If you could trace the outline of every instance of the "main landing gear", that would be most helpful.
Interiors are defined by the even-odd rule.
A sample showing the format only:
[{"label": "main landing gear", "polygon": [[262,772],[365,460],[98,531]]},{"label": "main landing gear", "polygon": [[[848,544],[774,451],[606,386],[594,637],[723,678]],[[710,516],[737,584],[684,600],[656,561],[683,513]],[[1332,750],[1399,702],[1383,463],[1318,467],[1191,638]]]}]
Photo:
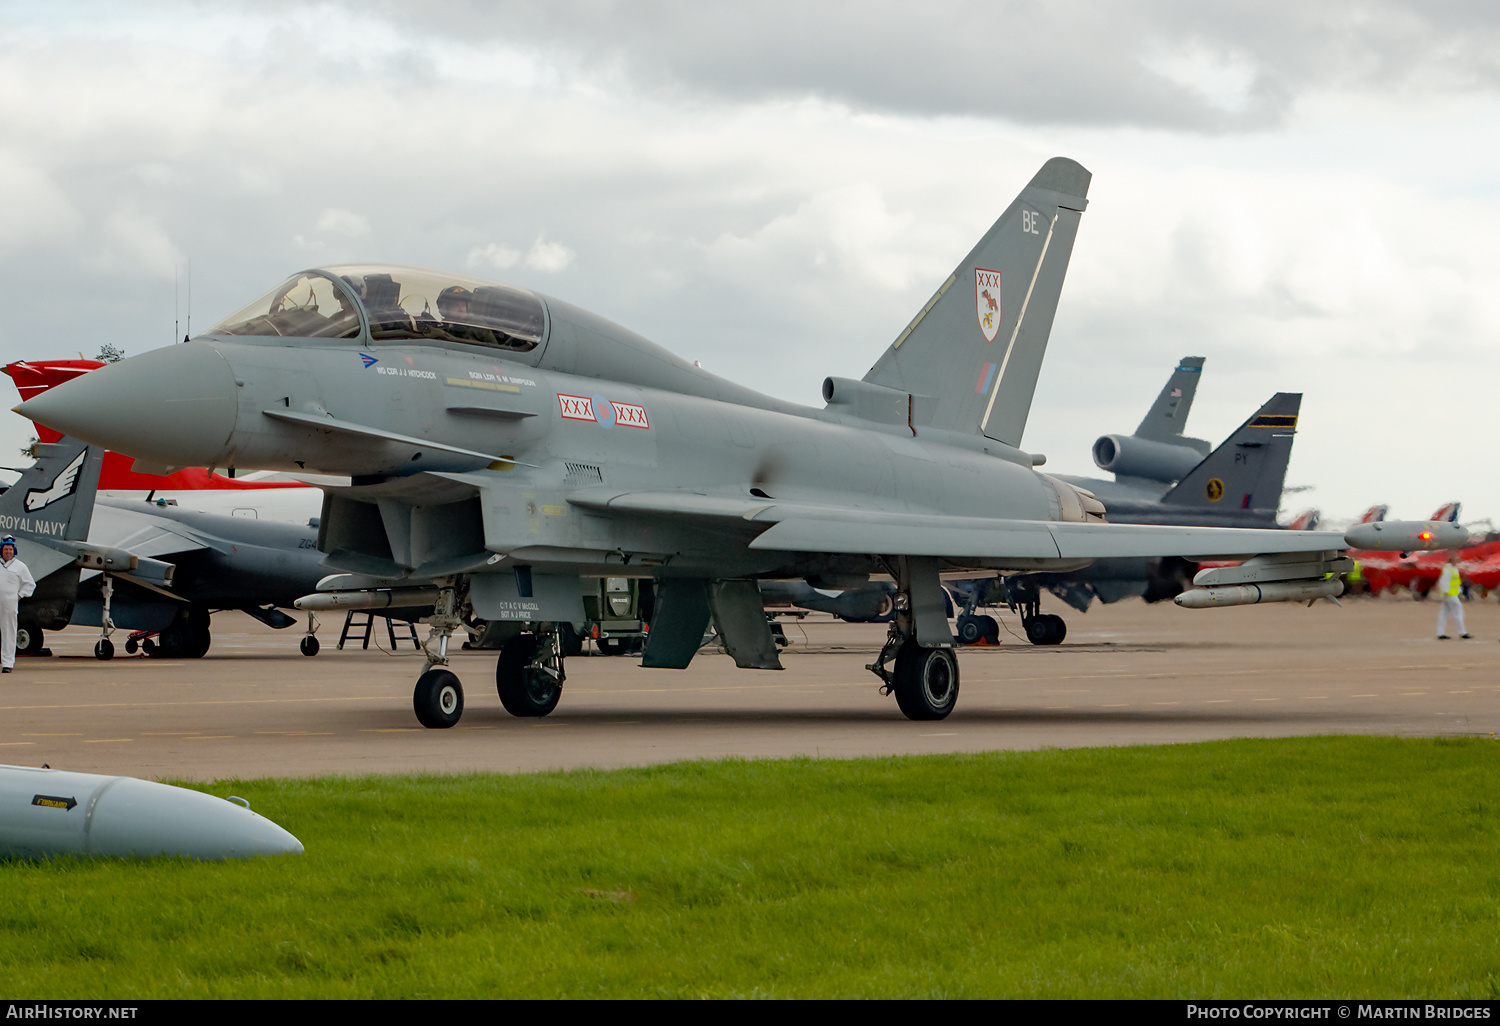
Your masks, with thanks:
[{"label": "main landing gear", "polygon": [[[530,623],[531,630],[518,630],[502,647],[496,665],[496,686],[502,705],[512,715],[519,717],[542,717],[553,711],[559,702],[564,679],[564,639],[555,623]],[[441,584],[424,649],[428,660],[413,692],[413,708],[419,723],[428,728],[449,728],[458,723],[464,708],[464,691],[458,677],[447,668],[449,638],[465,624],[461,611],[467,604],[466,584],[460,577]]]},{"label": "main landing gear", "polygon": [[[899,708],[909,719],[922,721],[941,720],[950,714],[956,705],[960,679],[953,638],[947,627],[946,609],[935,560],[897,556],[892,571],[898,588],[887,640],[876,662],[866,667],[883,680],[882,694],[895,694]],[[894,669],[887,667],[894,659]]]},{"label": "main landing gear", "polygon": [[1060,616],[1040,613],[1040,590],[1032,583],[1011,578],[1007,580],[1007,601],[1011,610],[1021,615],[1023,628],[1029,641],[1035,645],[1060,645],[1068,633],[1066,623]]}]

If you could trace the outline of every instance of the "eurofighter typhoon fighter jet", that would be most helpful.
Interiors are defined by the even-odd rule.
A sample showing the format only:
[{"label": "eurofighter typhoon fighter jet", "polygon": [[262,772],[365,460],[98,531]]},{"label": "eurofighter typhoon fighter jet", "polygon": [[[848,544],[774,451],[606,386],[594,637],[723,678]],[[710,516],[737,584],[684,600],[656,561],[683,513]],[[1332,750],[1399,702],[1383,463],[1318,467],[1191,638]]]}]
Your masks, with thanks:
[{"label": "eurofighter typhoon fighter jet", "polygon": [[326,488],[317,544],[333,574],[299,604],[306,608],[433,605],[425,668],[413,692],[417,720],[432,728],[458,723],[465,692],[446,662],[452,632],[481,620],[506,622],[511,635],[499,654],[495,679],[503,707],[516,716],[546,716],[558,703],[565,677],[556,623],[582,620],[580,576],[654,577],[656,600],[643,666],[687,667],[711,621],[739,667],[781,668],[755,580],[801,578],[818,587],[849,588],[877,575],[896,583],[896,616],[872,670],[911,719],[942,719],[955,708],[960,680],[940,577],[1078,568],[1097,558],[1124,556],[1256,557],[1213,572],[1207,605],[1336,595],[1345,541],[1339,534],[1106,524],[1104,507],[1090,493],[1038,472],[1020,443],[1091,176],[1072,159],[1047,162],[862,378],[827,377],[822,410],[784,402],[716,377],[623,328],[562,300],[457,275],[390,266],[341,266],[301,271],[194,340],[116,362],[21,404],[23,415],[137,458],[137,468],[209,466],[349,474],[349,488]]}]

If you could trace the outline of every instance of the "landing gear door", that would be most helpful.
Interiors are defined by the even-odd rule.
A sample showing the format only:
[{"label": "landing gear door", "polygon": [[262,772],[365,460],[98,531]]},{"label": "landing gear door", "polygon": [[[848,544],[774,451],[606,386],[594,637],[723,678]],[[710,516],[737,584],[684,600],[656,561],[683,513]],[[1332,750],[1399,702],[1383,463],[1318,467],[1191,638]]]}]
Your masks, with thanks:
[{"label": "landing gear door", "polygon": [[469,595],[476,617],[486,620],[580,623],[586,619],[583,606],[581,581],[577,575],[535,572],[528,566],[518,566],[508,572],[477,574],[471,578]]}]

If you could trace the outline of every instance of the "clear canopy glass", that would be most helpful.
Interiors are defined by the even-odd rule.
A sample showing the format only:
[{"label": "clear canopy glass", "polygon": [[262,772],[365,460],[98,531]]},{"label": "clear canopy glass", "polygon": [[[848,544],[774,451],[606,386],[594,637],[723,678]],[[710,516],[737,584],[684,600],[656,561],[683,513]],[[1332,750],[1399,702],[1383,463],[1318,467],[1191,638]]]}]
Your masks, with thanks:
[{"label": "clear canopy glass", "polygon": [[209,330],[216,334],[329,338],[360,338],[359,310],[363,310],[372,341],[436,339],[502,348],[521,353],[536,348],[544,335],[546,319],[542,301],[529,291],[444,272],[383,265],[343,265],[301,273]]},{"label": "clear canopy glass", "polygon": [[337,286],[329,277],[313,272],[305,272],[294,276],[211,328],[209,334],[327,338],[357,338],[362,331],[355,302],[345,290]]}]

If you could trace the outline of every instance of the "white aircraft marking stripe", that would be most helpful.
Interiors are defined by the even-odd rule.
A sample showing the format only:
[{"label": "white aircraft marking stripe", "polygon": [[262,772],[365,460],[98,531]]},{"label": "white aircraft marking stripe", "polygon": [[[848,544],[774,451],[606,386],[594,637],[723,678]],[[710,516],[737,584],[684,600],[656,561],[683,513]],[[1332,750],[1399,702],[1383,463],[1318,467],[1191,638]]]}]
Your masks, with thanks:
[{"label": "white aircraft marking stripe", "polygon": [[1054,213],[1040,254],[1037,262],[1003,358],[983,417],[980,424],[981,434],[985,431],[996,399],[1003,387],[1006,369],[1026,313],[1034,287],[1054,233],[1058,213]]}]

